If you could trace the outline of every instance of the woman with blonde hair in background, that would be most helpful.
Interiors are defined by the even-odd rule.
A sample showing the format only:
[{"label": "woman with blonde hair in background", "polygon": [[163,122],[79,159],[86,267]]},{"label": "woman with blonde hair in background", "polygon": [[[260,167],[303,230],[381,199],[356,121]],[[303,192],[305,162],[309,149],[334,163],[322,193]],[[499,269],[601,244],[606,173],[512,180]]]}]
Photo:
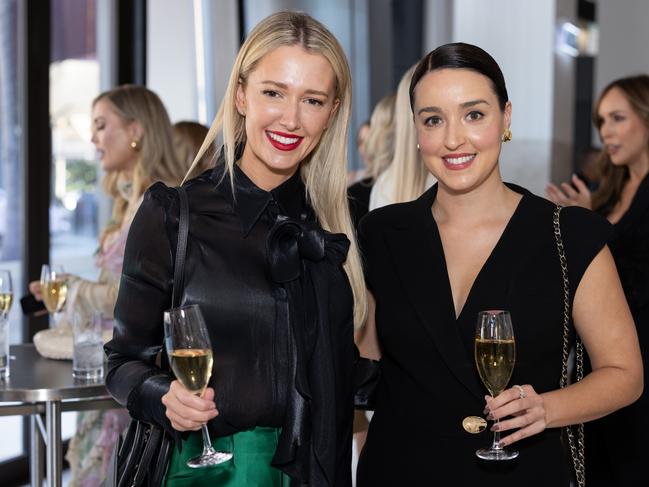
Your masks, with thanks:
[{"label": "woman with blonde hair in background", "polygon": [[[557,204],[581,206],[595,211],[613,223],[614,236],[610,246],[635,323],[643,356],[645,379],[649,370],[649,75],[640,75],[615,80],[602,91],[593,114],[593,122],[599,131],[603,146],[599,160],[600,186],[593,194],[579,177],[573,176],[570,184],[548,185],[547,196]],[[645,438],[649,423],[649,393],[645,387],[642,397],[633,404],[609,416],[587,425],[586,432],[588,486],[626,486],[637,485],[637,479],[645,476],[647,455]]]},{"label": "woman with blonde hair in background", "polygon": [[365,177],[348,188],[348,194],[350,201],[350,209],[355,229],[360,220],[369,210],[369,202],[371,189],[378,176],[383,173],[392,161],[394,153],[394,144],[395,128],[394,117],[396,94],[390,94],[382,98],[375,107],[372,113],[367,134],[359,150],[363,155],[365,166]]},{"label": "woman with blonde hair in background", "polygon": [[[165,485],[274,486],[296,485],[343,486],[351,485],[351,444],[353,411],[354,325],[365,321],[366,299],[362,271],[346,200],[346,163],[351,91],[349,66],[340,44],[324,26],[306,14],[280,11],[259,22],[244,42],[235,61],[221,106],[196,161],[221,133],[224,143],[214,170],[198,175],[194,167],[183,186],[189,205],[189,224],[182,305],[199,304],[213,348],[213,366],[209,385],[202,397],[193,394],[169,373],[156,365],[154,352],[163,348],[163,311],[171,306],[175,241],[178,235],[179,203],[177,191],[158,183],[148,191],[129,234],[121,288],[115,311],[118,324],[113,340],[106,347],[109,354],[107,388],[137,418],[163,426],[183,449],[174,448],[165,479]],[[234,459],[213,468],[191,469],[185,463],[202,452],[201,425],[206,423],[215,449],[230,451]]]},{"label": "woman with blonde hair in background", "polygon": [[372,210],[390,204],[409,201],[416,199],[429,187],[435,182],[434,178],[429,174],[421,160],[418,149],[412,114],[409,107],[408,90],[415,66],[412,66],[401,78],[397,91],[395,105],[395,128],[393,154],[393,158],[386,169],[377,178],[371,191],[369,209]]},{"label": "woman with blonde hair in background", "polygon": [[[96,282],[68,275],[68,294],[62,318],[57,328],[40,332],[33,339],[41,354],[70,359],[72,352],[72,320],[89,321],[95,313],[102,313],[106,333],[110,334],[113,322],[113,310],[116,302],[127,234],[145,191],[153,182],[163,181],[169,184],[178,184],[188,169],[188,164],[178,164],[171,143],[171,124],[164,106],[156,94],[142,86],[124,85],[100,94],[92,103],[92,141],[96,148],[104,174],[102,188],[113,200],[112,218],[101,234],[95,263],[100,272]],[[78,413],[77,430],[71,441],[67,456],[72,474],[70,485],[87,487],[100,485],[106,474],[108,457],[119,434],[128,423],[128,415],[126,410],[107,410]],[[30,291],[41,299],[40,281],[30,282]]]}]

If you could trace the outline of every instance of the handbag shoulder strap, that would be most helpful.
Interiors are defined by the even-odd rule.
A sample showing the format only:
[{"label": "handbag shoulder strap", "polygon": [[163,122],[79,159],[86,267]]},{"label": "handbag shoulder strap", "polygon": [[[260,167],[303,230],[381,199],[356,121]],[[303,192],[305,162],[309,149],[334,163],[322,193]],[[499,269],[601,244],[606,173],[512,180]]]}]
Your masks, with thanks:
[{"label": "handbag shoulder strap", "polygon": [[[562,273],[563,293],[563,332],[562,355],[562,370],[560,382],[560,387],[565,388],[569,382],[569,374],[568,370],[571,344],[570,343],[570,296],[568,270],[566,255],[561,233],[560,218],[562,207],[557,205],[555,208],[553,222],[555,239]],[[582,423],[577,425],[577,442],[571,425],[564,428],[565,429],[578,487],[585,487],[585,448],[584,425]],[[576,381],[583,380],[583,357],[584,353],[583,344],[579,336],[575,333],[576,345],[575,343]]]},{"label": "handbag shoulder strap", "polygon": [[179,224],[174,272],[172,296],[172,307],[178,307],[183,293],[184,281],[184,270],[188,237],[189,217],[189,206],[186,192],[184,188],[180,187],[173,188],[177,191],[179,198]]}]

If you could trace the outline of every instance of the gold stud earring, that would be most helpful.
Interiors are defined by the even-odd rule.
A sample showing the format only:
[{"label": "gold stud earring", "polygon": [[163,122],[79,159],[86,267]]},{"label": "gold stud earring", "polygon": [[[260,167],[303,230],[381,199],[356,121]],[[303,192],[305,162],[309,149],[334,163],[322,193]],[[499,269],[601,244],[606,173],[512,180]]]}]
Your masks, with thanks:
[{"label": "gold stud earring", "polygon": [[420,145],[421,144],[417,143],[417,150],[420,151]]},{"label": "gold stud earring", "polygon": [[136,140],[132,140],[134,141],[131,141],[130,146],[132,150],[137,151],[139,150],[139,146],[137,141]]},{"label": "gold stud earring", "polygon": [[510,129],[508,128],[506,128],[503,132],[502,138],[502,142],[506,143],[512,140],[512,133]]}]

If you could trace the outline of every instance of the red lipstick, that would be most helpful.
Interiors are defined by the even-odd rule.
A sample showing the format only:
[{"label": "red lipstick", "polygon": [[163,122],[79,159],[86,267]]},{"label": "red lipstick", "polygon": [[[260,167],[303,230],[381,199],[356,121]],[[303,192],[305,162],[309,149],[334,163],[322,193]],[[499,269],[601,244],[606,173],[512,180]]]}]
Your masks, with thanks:
[{"label": "red lipstick", "polygon": [[277,149],[283,151],[291,151],[297,148],[301,143],[304,137],[281,132],[273,131],[266,131],[267,138],[272,145]]}]

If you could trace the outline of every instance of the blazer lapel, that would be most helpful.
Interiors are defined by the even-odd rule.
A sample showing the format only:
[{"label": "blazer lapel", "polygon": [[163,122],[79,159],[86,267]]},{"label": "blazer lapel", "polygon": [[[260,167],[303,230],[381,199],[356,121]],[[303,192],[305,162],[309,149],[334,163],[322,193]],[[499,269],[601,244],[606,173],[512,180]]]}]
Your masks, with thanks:
[{"label": "blazer lapel", "polygon": [[443,359],[457,379],[477,398],[482,399],[485,393],[473,369],[473,361],[467,356],[457,327],[450,286],[442,246],[430,211],[436,192],[436,185],[414,202],[416,217],[403,222],[399,227],[388,228],[385,233],[388,246],[399,261],[397,269],[404,290],[409,296],[422,324],[431,337]]}]

